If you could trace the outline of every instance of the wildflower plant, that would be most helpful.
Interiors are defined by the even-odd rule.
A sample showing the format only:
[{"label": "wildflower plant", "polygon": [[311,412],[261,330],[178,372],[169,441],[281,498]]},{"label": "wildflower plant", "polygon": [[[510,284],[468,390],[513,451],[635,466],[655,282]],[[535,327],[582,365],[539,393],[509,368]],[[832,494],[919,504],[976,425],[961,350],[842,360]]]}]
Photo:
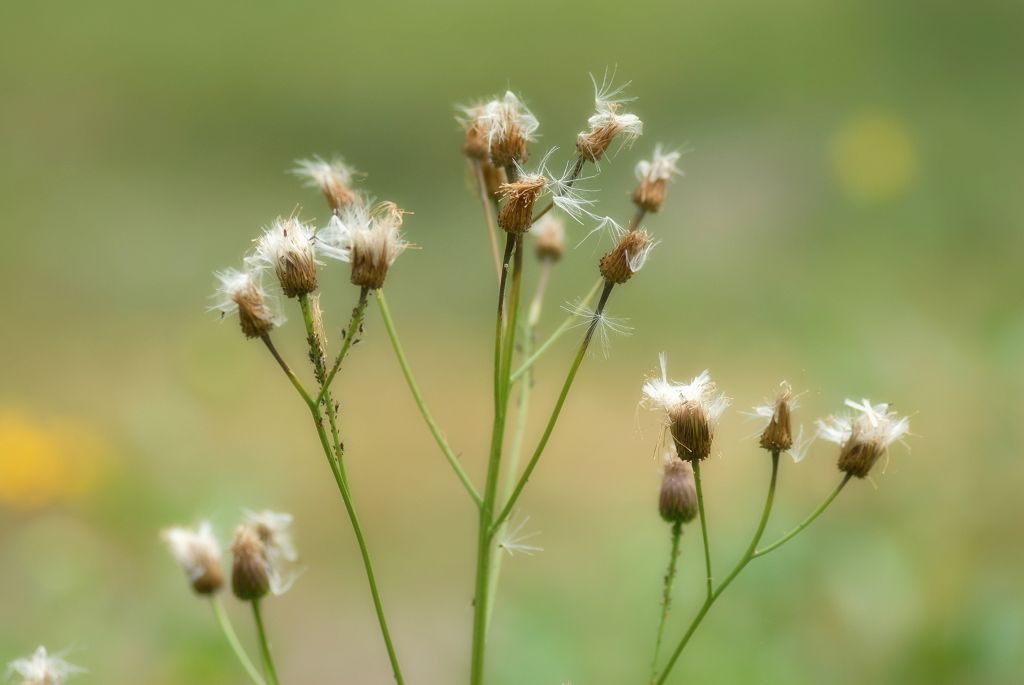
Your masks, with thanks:
[{"label": "wildflower plant", "polygon": [[[595,108],[573,141],[574,154],[558,175],[551,173],[555,149],[527,170],[539,122],[517,94],[509,93],[460,108],[458,119],[465,136],[461,145],[476,184],[496,270],[490,445],[473,459],[484,467],[483,483],[474,483],[432,416],[407,359],[384,293],[388,275],[408,248],[402,208],[352,188],[354,173],[339,157],[327,162],[320,157],[298,162],[294,172],[323,194],[330,214],[321,222],[293,217],[271,221],[237,268],[218,272],[214,309],[237,318],[244,337],[260,341],[304,405],[352,527],[392,676],[401,685],[405,680],[368,541],[358,515],[339,403],[332,397],[332,385],[364,333],[366,311],[373,300],[410,392],[436,444],[476,510],[477,524],[468,682],[481,685],[487,681],[488,638],[499,587],[503,553],[529,555],[543,551],[519,502],[545,451],[593,341],[625,327],[607,314],[614,293],[635,282],[659,243],[644,223],[664,206],[670,183],[680,176],[679,153],[655,145],[653,158],[636,164],[637,185],[630,190],[633,206],[627,218],[596,218],[591,212],[598,163],[635,141],[645,129],[639,117],[623,110],[631,100],[607,78],[595,85]],[[771,457],[767,497],[752,540],[734,567],[716,585],[710,549],[702,470],[714,462],[716,430],[733,402],[704,370],[685,382],[671,380],[667,357],[662,354],[659,372],[641,385],[641,404],[658,413],[663,424],[662,479],[656,509],[670,529],[670,561],[662,584],[662,604],[648,683],[666,684],[692,636],[723,592],[749,563],[788,542],[820,516],[853,477],[864,478],[910,425],[886,404],[848,402],[849,413],[818,421],[818,437],[839,444],[839,484],[803,522],[773,543],[761,545],[773,505],[783,452],[802,460],[808,444],[792,425],[798,402],[788,384],[781,384],[775,397],[751,412],[762,422],[756,444]],[[207,598],[231,648],[255,685],[279,685],[261,604],[291,587],[297,555],[288,514],[250,511],[236,528],[230,546],[232,560],[229,573],[221,566],[221,547],[210,524],[165,530],[163,537],[197,596]],[[610,243],[593,266],[597,282],[568,308],[570,314],[539,340],[548,285],[559,264],[572,257],[567,236],[575,221],[593,225]],[[662,656],[683,531],[698,521],[703,543],[705,599],[665,660]],[[567,360],[563,380],[535,446],[525,442],[537,361],[573,330],[577,333],[575,353]],[[318,270],[338,268],[337,261],[349,265],[353,307],[335,350],[328,345]],[[257,668],[240,642],[221,604],[220,594],[228,584],[236,598],[251,605],[258,636],[261,668]],[[309,379],[282,356],[273,339],[285,330],[280,302],[297,308],[308,351]],[[537,266],[530,304],[525,302],[528,252]],[[16,661],[19,674],[29,667]]]}]

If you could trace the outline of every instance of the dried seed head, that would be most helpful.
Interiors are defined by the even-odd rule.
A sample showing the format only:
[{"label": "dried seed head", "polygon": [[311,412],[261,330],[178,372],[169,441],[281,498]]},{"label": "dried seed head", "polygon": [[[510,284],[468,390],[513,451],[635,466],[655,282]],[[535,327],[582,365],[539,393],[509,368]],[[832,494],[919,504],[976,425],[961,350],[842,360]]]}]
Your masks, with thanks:
[{"label": "dried seed head", "polygon": [[464,154],[471,159],[482,160],[489,160],[488,133],[486,115],[488,106],[484,103],[461,107],[462,116],[455,117],[465,132],[465,141],[463,147]]},{"label": "dried seed head", "polygon": [[39,646],[31,657],[18,659],[8,664],[8,671],[19,678],[20,685],[62,685],[69,676],[85,672],[85,670],[69,663],[60,657],[49,655],[44,646]]},{"label": "dried seed head", "polygon": [[499,190],[504,200],[498,215],[498,225],[509,233],[523,233],[528,231],[533,221],[533,209],[536,201],[545,188],[548,179],[542,174],[523,174],[515,181],[502,184]]},{"label": "dried seed head", "polygon": [[653,159],[649,161],[643,160],[638,163],[635,170],[636,176],[639,182],[633,194],[633,202],[640,208],[648,212],[659,212],[667,193],[668,184],[673,177],[682,174],[676,165],[681,155],[679,151],[664,152],[660,144],[655,147]]},{"label": "dried seed head", "polygon": [[315,228],[294,218],[284,219],[279,218],[272,223],[258,240],[252,260],[254,264],[273,268],[280,283],[284,296],[293,298],[309,294],[317,289],[317,265],[314,244]]},{"label": "dried seed head", "polygon": [[316,240],[322,254],[352,264],[351,278],[352,284],[373,289],[381,288],[390,268],[399,255],[409,247],[409,243],[402,237],[400,230],[403,220],[404,212],[391,202],[383,202],[370,206],[366,203],[358,202],[348,206],[338,215],[332,216],[327,226],[317,233]]},{"label": "dried seed head", "polygon": [[247,524],[237,527],[231,548],[234,558],[232,574],[232,589],[235,596],[244,601],[257,600],[265,596],[270,590],[271,585],[269,565],[266,546],[254,526]]},{"label": "dried seed head", "polygon": [[[774,403],[766,407],[770,413],[767,425],[761,434],[759,442],[761,447],[774,453],[782,453],[790,450],[794,445],[791,422],[791,411],[794,406],[792,390],[788,383],[783,382]],[[755,408],[755,412],[759,412],[762,408]]]},{"label": "dried seed head", "polygon": [[689,383],[680,384],[669,381],[667,377],[667,357],[660,354],[661,376],[648,379],[643,388],[644,403],[651,407],[663,410],[666,414],[666,423],[680,458],[689,461],[706,459],[710,454],[716,424],[731,401],[719,392],[708,371],[702,372]]},{"label": "dried seed head", "polygon": [[213,534],[211,524],[203,520],[196,530],[179,527],[175,527],[164,530],[161,535],[177,562],[185,571],[196,594],[207,595],[218,592],[224,585],[224,575],[220,559],[220,545]]},{"label": "dried seed head", "polygon": [[600,272],[606,281],[617,284],[622,284],[628,281],[645,263],[650,252],[656,244],[645,229],[640,229],[627,232],[622,235],[617,245],[600,260]]},{"label": "dried seed head", "polygon": [[355,172],[339,157],[334,157],[329,162],[317,156],[310,159],[296,160],[296,166],[292,171],[295,175],[306,180],[306,186],[317,188],[321,191],[332,211],[338,211],[355,200],[357,196],[351,185],[352,179]]},{"label": "dried seed head", "polygon": [[481,130],[485,132],[491,160],[494,166],[501,168],[526,161],[528,157],[527,143],[531,141],[540,123],[513,92],[507,92],[502,98],[490,101],[484,107],[484,113],[478,120]]},{"label": "dried seed head", "polygon": [[621,93],[628,84],[615,88],[607,76],[600,84],[591,76],[595,89],[595,113],[588,120],[589,129],[578,134],[576,147],[580,156],[590,162],[599,162],[616,136],[623,136],[623,145],[629,145],[642,134],[643,123],[635,114],[620,113],[623,103],[631,99],[621,97]]},{"label": "dried seed head", "polygon": [[698,512],[698,505],[693,470],[690,463],[679,458],[673,446],[663,457],[663,474],[659,497],[659,511],[662,518],[668,523],[685,523],[693,520]]},{"label": "dried seed head", "polygon": [[260,337],[270,332],[274,327],[284,322],[283,317],[274,313],[267,303],[267,296],[260,283],[260,270],[248,267],[245,271],[230,269],[215,273],[219,286],[214,297],[218,298],[212,308],[220,311],[223,316],[237,312],[243,334],[248,338]]},{"label": "dried seed head", "polygon": [[549,213],[540,219],[532,231],[536,241],[535,245],[537,258],[541,261],[549,260],[558,261],[563,255],[565,251],[565,227],[563,221]]},{"label": "dried seed head", "polygon": [[481,173],[483,177],[486,191],[489,197],[496,198],[500,196],[500,186],[507,181],[504,170],[496,167],[487,158],[480,160]]},{"label": "dried seed head", "polygon": [[891,410],[889,404],[872,404],[865,399],[860,402],[846,400],[846,405],[853,410],[852,414],[833,416],[817,422],[819,437],[840,445],[839,470],[859,478],[865,478],[891,444],[909,432],[909,419]]}]

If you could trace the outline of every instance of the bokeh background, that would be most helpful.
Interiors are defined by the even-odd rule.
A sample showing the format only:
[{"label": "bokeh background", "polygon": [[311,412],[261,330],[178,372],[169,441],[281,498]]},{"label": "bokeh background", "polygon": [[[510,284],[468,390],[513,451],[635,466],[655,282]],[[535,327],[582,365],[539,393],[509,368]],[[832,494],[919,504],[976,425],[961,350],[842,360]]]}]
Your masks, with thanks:
[{"label": "bokeh background", "polygon": [[[1024,670],[1024,552],[1021,547],[1024,348],[1021,42],[1024,6],[1013,2],[532,2],[505,6],[440,2],[5,2],[0,10],[0,231],[0,662],[45,644],[90,670],[80,683],[242,683],[206,605],[194,598],[156,535],[162,526],[210,517],[226,538],[245,507],[292,511],[305,571],[291,592],[266,607],[284,682],[390,683],[353,538],[303,408],[264,350],[206,311],[213,270],[236,264],[261,225],[284,213],[325,220],[321,198],[285,172],[299,156],[340,154],[367,174],[364,186],[410,210],[407,233],[422,249],[403,255],[386,288],[409,355],[434,412],[473,476],[480,480],[488,431],[493,274],[477,201],[467,184],[453,105],[513,87],[542,120],[537,152],[557,144],[564,160],[592,105],[589,75],[617,66],[646,125],[644,138],[601,166],[598,212],[626,219],[633,165],[659,142],[690,149],[664,211],[647,222],[662,242],[642,274],[615,294],[610,311],[635,329],[587,362],[522,507],[544,553],[506,559],[490,657],[492,683],[642,683],[650,657],[669,533],[656,514],[658,419],[636,409],[641,381],[666,350],[677,378],[709,368],[733,400],[706,471],[713,545],[721,574],[745,546],[759,510],[769,466],[743,413],[785,378],[806,392],[798,419],[806,423],[864,395],[912,414],[913,435],[871,482],[856,482],[803,538],[751,566],[714,609],[672,682],[771,683],[1018,683]],[[461,683],[467,668],[475,516],[415,411],[373,307],[364,336],[337,384],[353,482],[410,683]],[[785,463],[771,538],[801,518],[836,482],[835,447],[819,443],[802,464]],[[600,246],[587,241],[557,267],[543,325],[549,331],[593,280]],[[576,330],[540,364],[528,442],[535,439],[569,361]],[[672,633],[678,635],[700,600],[699,535],[685,534]],[[337,333],[355,300],[344,269],[332,264],[321,277],[329,327]],[[302,336],[294,312],[277,339],[296,366],[302,361]],[[252,646],[248,614],[230,602],[240,632]],[[591,228],[571,226],[573,245]]]}]

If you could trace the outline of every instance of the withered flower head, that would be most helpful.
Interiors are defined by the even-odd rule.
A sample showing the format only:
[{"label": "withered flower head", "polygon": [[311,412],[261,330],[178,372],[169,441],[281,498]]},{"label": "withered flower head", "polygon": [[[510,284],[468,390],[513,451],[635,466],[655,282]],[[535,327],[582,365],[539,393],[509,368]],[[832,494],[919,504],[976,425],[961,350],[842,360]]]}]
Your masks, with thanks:
[{"label": "withered flower head", "polygon": [[644,402],[651,407],[665,411],[667,426],[680,458],[689,461],[706,459],[710,454],[715,428],[720,417],[730,403],[729,399],[718,391],[707,370],[702,372],[689,383],[678,384],[667,379],[667,358],[663,352],[660,356],[661,376],[648,379],[643,388]]},{"label": "withered flower head", "polygon": [[231,548],[233,554],[232,589],[235,596],[242,600],[248,601],[262,599],[270,591],[270,571],[265,545],[254,528],[248,524],[237,527]]},{"label": "withered flower head", "polygon": [[261,270],[249,267],[245,270],[230,269],[214,274],[220,283],[215,295],[216,301],[212,308],[221,311],[222,317],[237,312],[243,334],[248,338],[261,337],[283,322],[284,317],[272,311],[267,302],[267,296],[260,283]]},{"label": "withered flower head", "polygon": [[69,676],[85,672],[85,670],[69,663],[60,657],[48,654],[47,649],[39,645],[31,657],[17,659],[8,665],[9,673],[18,677],[20,685],[62,685]]},{"label": "withered flower head", "polygon": [[579,155],[588,161],[595,162],[600,161],[616,136],[622,136],[624,145],[629,145],[642,134],[643,123],[636,115],[620,111],[624,103],[632,99],[620,97],[627,84],[614,88],[607,75],[600,85],[591,75],[595,90],[595,113],[588,120],[589,129],[578,134],[576,146]]},{"label": "withered flower head", "polygon": [[268,227],[257,241],[252,263],[273,268],[281,285],[282,291],[286,297],[296,298],[314,292],[317,287],[317,266],[314,242],[315,228],[294,218],[284,219],[279,218]]},{"label": "withered flower head", "polygon": [[193,589],[197,594],[206,595],[215,593],[223,587],[224,575],[220,559],[220,546],[213,533],[211,524],[207,521],[202,521],[196,530],[180,527],[173,527],[162,531],[161,536],[176,560],[186,573]]},{"label": "withered flower head", "polygon": [[839,470],[859,478],[866,477],[879,458],[885,453],[890,445],[909,432],[909,418],[901,417],[886,404],[871,404],[867,399],[857,402],[847,399],[845,404],[854,411],[850,415],[832,416],[817,422],[819,437],[840,445]]},{"label": "withered flower head", "polygon": [[483,114],[477,119],[481,130],[486,136],[489,154],[494,166],[501,168],[526,161],[528,157],[527,143],[534,139],[534,135],[539,125],[538,121],[513,92],[506,92],[502,98],[490,101],[485,105]]},{"label": "withered flower head", "polygon": [[682,173],[676,166],[681,155],[678,151],[665,152],[659,143],[655,148],[653,157],[651,161],[643,160],[638,163],[635,170],[636,176],[639,182],[633,194],[633,202],[643,210],[654,213],[659,211],[667,193],[668,184],[673,177]]},{"label": "withered flower head", "polygon": [[321,254],[352,264],[351,280],[354,285],[375,289],[382,287],[391,266],[400,254],[408,248],[409,244],[402,236],[400,230],[403,220],[404,212],[391,202],[382,202],[371,206],[367,203],[357,202],[348,206],[338,215],[332,216],[327,226],[316,234],[316,238]]},{"label": "withered flower head", "polygon": [[547,179],[542,173],[520,175],[516,181],[502,184],[499,189],[503,202],[498,215],[498,225],[507,232],[520,234],[528,231],[533,221],[533,211],[535,203],[546,187]]},{"label": "withered flower head", "polygon": [[465,132],[465,141],[463,147],[463,151],[466,156],[472,159],[489,161],[488,122],[486,118],[488,111],[487,103],[479,103],[460,107],[461,116],[455,117]]},{"label": "withered flower head", "polygon": [[553,262],[560,260],[566,250],[565,239],[565,226],[563,221],[549,212],[538,221],[532,232],[536,241],[535,246],[537,258],[541,261],[549,260]]},{"label": "withered flower head", "polygon": [[601,258],[599,266],[600,272],[603,278],[610,283],[621,284],[626,282],[643,267],[651,251],[657,244],[645,229],[639,229],[622,233],[616,246]]},{"label": "withered flower head", "polygon": [[791,387],[788,383],[783,382],[773,403],[755,408],[755,413],[763,416],[767,414],[768,422],[760,436],[759,443],[763,449],[776,453],[786,452],[792,448],[794,443],[791,423],[792,421],[791,413],[795,405]]},{"label": "withered flower head", "polygon": [[269,592],[279,596],[290,587],[295,577],[283,575],[283,564],[296,560],[296,553],[288,531],[292,519],[291,515],[266,511],[259,513],[247,513],[245,522],[237,528],[231,548],[234,556],[232,576],[232,588],[235,595],[242,600],[260,599]]},{"label": "withered flower head", "polygon": [[662,481],[659,496],[659,513],[666,522],[673,523],[686,523],[694,519],[698,512],[698,505],[693,470],[690,462],[679,458],[673,445],[663,457],[663,470]]},{"label": "withered flower head", "polygon": [[335,157],[328,161],[316,156],[310,159],[297,160],[292,173],[306,180],[306,185],[320,190],[331,209],[336,212],[356,199],[356,194],[352,188],[352,179],[356,172],[339,157]]}]

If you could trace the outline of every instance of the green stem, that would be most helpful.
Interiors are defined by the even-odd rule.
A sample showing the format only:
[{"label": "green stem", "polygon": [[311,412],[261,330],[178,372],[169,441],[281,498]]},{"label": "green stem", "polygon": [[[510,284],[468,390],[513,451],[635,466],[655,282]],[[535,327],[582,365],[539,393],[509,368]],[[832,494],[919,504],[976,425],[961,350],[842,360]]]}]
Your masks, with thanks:
[{"label": "green stem", "polygon": [[711,598],[713,583],[712,564],[709,545],[709,539],[702,487],[702,481],[700,473],[700,460],[693,460],[692,464],[693,468],[701,529],[706,573],[706,579],[707,597]]},{"label": "green stem", "polygon": [[585,356],[590,343],[612,290],[614,283],[606,282],[594,315],[567,376],[541,438],[531,458],[501,512],[492,524],[492,530],[499,526],[509,517],[514,506],[521,494],[548,442],[579,368]]},{"label": "green stem", "polygon": [[378,289],[375,294],[384,324],[406,381],[417,405],[431,433],[450,465],[470,496],[479,507],[482,503],[482,499],[469,477],[462,467],[457,457],[445,439],[427,407],[421,392],[412,374],[411,368],[402,347],[384,295],[382,290]]},{"label": "green stem", "polygon": [[252,607],[259,640],[260,649],[268,685],[278,685],[279,681],[276,672],[264,624],[259,600],[252,600]]},{"label": "green stem", "polygon": [[[520,387],[516,411],[516,422],[508,458],[505,469],[505,485],[501,499],[506,499],[510,495],[512,482],[518,472],[528,415],[529,401],[533,381],[532,373],[528,372],[524,382]],[[522,356],[528,356],[531,352],[534,341],[536,325],[539,321],[545,295],[552,267],[552,261],[546,258],[542,264],[535,293],[531,302],[524,332],[522,338]],[[488,628],[492,620],[498,583],[500,575],[503,557],[500,553],[496,553],[491,574],[486,621]],[[495,537],[499,538],[508,525],[507,520],[495,532]]]},{"label": "green stem", "polygon": [[[698,613],[694,618],[655,684],[663,685],[689,641],[714,603],[737,576],[756,555],[755,551],[767,524],[773,504],[777,481],[779,461],[779,452],[772,452],[772,469],[768,491],[762,515],[754,535],[746,551],[737,564],[721,583],[706,599]],[[694,461],[695,481],[700,482],[696,476],[698,463]]]},{"label": "green stem", "polygon": [[650,680],[653,682],[657,674],[657,665],[671,603],[672,588],[676,573],[682,529],[682,523],[676,520],[671,527],[671,547],[669,564],[664,579],[661,612],[657,633],[655,647],[650,670]]},{"label": "green stem", "polygon": [[258,669],[252,662],[239,640],[227,615],[219,596],[215,594],[210,597],[212,608],[219,626],[239,662],[255,685],[266,685],[266,682],[260,674]]},{"label": "green stem", "polygon": [[354,343],[364,318],[368,299],[368,289],[363,287],[360,292],[360,296],[357,304],[353,311],[340,351],[330,371],[326,376],[321,390],[317,398],[318,403],[324,402],[329,393],[329,389],[347,354]]},{"label": "green stem", "polygon": [[[553,333],[530,355],[528,355],[517,370],[511,374],[510,382],[514,383],[519,380],[536,361],[572,326],[576,318],[576,314],[569,314]],[[586,305],[591,301],[604,283],[603,279],[598,279],[580,303]]]},{"label": "green stem", "polygon": [[[500,466],[507,414],[508,386],[508,372],[512,352],[505,349],[514,347],[515,331],[514,327],[518,308],[518,293],[522,270],[521,239],[508,233],[504,258],[502,277],[499,282],[498,304],[496,322],[494,364],[494,420],[484,493],[479,513],[476,568],[474,592],[474,611],[472,635],[470,685],[479,685],[483,682],[487,635],[487,617],[491,584],[491,563],[493,559],[493,541],[492,522],[500,471]],[[514,252],[518,254],[514,263],[513,284],[507,333],[505,329],[504,298],[509,264]]]},{"label": "green stem", "polygon": [[264,342],[305,402],[311,414],[314,426],[330,469],[335,479],[359,547],[375,610],[395,680],[400,685],[404,685],[398,658],[390,634],[368,547],[356,512],[344,469],[343,460],[334,458],[335,452],[331,446],[318,405],[305,389],[288,365],[279,354],[268,336],[263,336]]},{"label": "green stem", "polygon": [[809,516],[800,524],[780,539],[764,548],[756,551],[753,556],[756,558],[762,556],[779,547],[797,535],[812,523],[816,518],[822,514],[825,510],[839,494],[852,477],[847,473],[837,486]]}]

